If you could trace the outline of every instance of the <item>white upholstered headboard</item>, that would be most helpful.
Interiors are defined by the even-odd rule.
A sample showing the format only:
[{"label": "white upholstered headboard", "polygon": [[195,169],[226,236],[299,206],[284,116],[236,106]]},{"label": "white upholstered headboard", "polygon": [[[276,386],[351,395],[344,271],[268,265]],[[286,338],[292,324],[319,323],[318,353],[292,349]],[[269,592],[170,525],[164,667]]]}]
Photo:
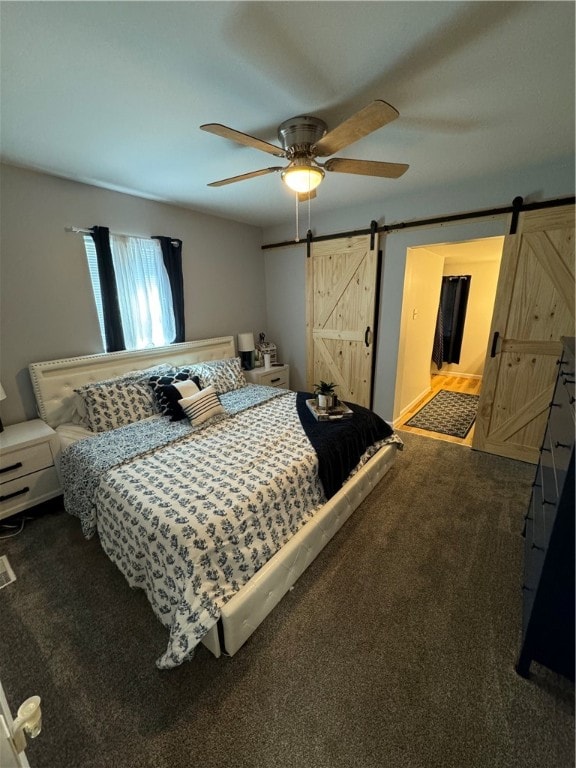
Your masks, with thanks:
[{"label": "white upholstered headboard", "polygon": [[54,428],[61,424],[72,421],[75,407],[74,389],[86,383],[111,378],[129,371],[143,369],[162,363],[169,363],[175,366],[179,366],[190,363],[234,357],[236,353],[233,336],[221,337],[173,344],[168,346],[148,349],[99,354],[29,364],[29,370],[36,399],[39,417]]}]

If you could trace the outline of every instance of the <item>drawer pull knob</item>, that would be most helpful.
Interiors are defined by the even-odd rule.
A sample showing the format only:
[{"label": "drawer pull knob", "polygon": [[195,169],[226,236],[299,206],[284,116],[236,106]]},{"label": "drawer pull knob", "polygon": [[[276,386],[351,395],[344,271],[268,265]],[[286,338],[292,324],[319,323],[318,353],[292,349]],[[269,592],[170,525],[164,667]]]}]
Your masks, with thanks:
[{"label": "drawer pull knob", "polygon": [[531,548],[540,551],[544,552],[545,550],[545,548],[539,546],[534,543],[532,543]]},{"label": "drawer pull knob", "polygon": [[543,499],[542,502],[543,506],[545,504],[554,506],[556,502],[550,501]]},{"label": "drawer pull knob", "polygon": [[9,472],[22,467],[22,462],[16,462],[16,463],[6,467],[0,469],[0,474]]},{"label": "drawer pull knob", "polygon": [[0,502],[3,502],[10,499],[15,497],[26,493],[29,491],[29,487],[25,487],[21,489],[12,493],[1,496],[0,497]]},{"label": "drawer pull knob", "polygon": [[568,449],[572,447],[571,445],[562,443],[558,441],[555,442],[555,447],[558,448],[566,448]]}]

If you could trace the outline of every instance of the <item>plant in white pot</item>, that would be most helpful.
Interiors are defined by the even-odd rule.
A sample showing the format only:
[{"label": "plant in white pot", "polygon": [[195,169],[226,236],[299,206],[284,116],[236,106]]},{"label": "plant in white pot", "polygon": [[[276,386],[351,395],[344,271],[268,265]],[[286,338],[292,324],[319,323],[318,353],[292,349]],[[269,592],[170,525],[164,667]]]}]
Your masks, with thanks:
[{"label": "plant in white pot", "polygon": [[319,409],[328,410],[334,407],[337,403],[337,397],[335,392],[336,384],[329,382],[320,381],[320,383],[314,385],[314,393],[317,399],[317,405]]}]

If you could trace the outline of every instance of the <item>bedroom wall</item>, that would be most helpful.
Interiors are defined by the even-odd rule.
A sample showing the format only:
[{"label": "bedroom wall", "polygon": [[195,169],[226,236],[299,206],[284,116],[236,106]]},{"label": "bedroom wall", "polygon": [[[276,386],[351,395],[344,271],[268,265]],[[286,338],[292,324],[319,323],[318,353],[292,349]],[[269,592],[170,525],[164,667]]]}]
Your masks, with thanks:
[{"label": "bedroom wall", "polygon": [[[369,227],[372,220],[376,220],[379,226],[438,216],[510,205],[516,196],[523,196],[525,203],[574,196],[574,156],[561,160],[544,165],[504,169],[498,175],[472,179],[464,183],[422,190],[416,194],[386,198],[322,214],[310,208],[313,234],[322,235]],[[400,229],[381,237],[380,246],[383,252],[383,263],[379,320],[379,335],[377,340],[374,409],[388,421],[393,419],[404,274],[407,248],[505,235],[509,230],[509,216],[497,216],[458,222],[447,225]],[[267,298],[268,326],[274,329],[275,340],[280,347],[290,348],[290,356],[285,360],[291,364],[291,385],[295,388],[305,386],[306,342],[304,300],[297,301],[294,311],[288,301],[273,301]],[[265,250],[266,280],[290,294],[290,281],[304,286],[306,250],[305,244],[283,248],[281,253],[275,249]],[[264,244],[293,240],[293,221],[284,226],[264,229]],[[324,183],[346,183],[341,178],[332,177]]]},{"label": "bedroom wall", "polygon": [[430,372],[430,361],[438,312],[442,275],[445,258],[425,248],[408,248],[407,252],[400,329],[401,342],[398,351],[395,419],[429,392],[431,383]]},{"label": "bedroom wall", "polygon": [[96,224],[108,226],[113,231],[137,235],[164,234],[182,239],[187,340],[261,330],[265,326],[266,312],[264,258],[261,249],[261,229],[167,205],[2,164],[0,168],[1,224],[0,301],[0,380],[8,397],[0,403],[0,413],[5,425],[35,417],[35,403],[27,368],[30,362],[103,352],[85,256],[82,237],[65,232],[65,226],[87,227]]}]

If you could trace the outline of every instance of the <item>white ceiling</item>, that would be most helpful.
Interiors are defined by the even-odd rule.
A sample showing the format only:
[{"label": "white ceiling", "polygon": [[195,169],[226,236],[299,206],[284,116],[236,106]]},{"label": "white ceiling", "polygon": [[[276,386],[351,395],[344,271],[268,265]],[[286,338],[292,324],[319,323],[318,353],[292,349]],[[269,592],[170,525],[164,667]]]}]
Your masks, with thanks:
[{"label": "white ceiling", "polygon": [[331,128],[378,97],[399,109],[399,119],[338,153],[342,157],[410,163],[410,170],[398,181],[328,173],[312,204],[318,212],[431,187],[574,155],[575,71],[574,2],[297,2],[1,2],[1,35],[0,148],[3,161],[265,227],[294,220],[294,201],[277,173],[218,188],[208,188],[206,183],[281,163],[269,155],[199,130],[201,123],[218,122],[276,144],[278,123],[298,114],[318,115]]}]

